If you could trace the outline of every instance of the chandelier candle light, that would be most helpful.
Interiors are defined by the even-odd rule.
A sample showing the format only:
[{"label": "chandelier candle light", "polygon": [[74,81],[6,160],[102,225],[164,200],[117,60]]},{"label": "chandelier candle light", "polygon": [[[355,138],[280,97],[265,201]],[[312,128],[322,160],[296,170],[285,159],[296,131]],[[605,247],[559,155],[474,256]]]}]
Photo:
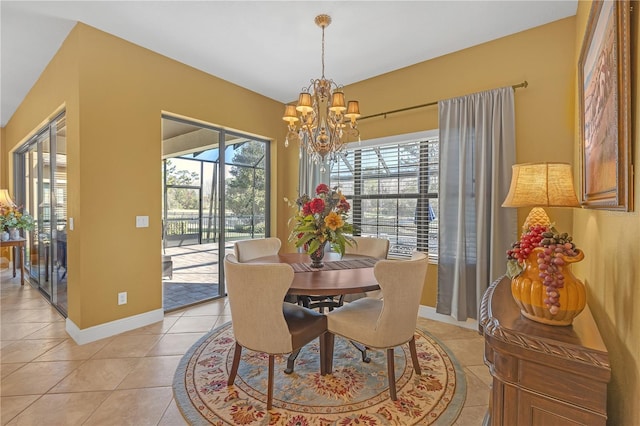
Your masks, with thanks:
[{"label": "chandelier candle light", "polygon": [[357,128],[357,118],[361,117],[358,101],[346,101],[342,87],[330,79],[326,79],[324,73],[324,30],[332,22],[329,15],[322,14],[315,17],[315,22],[322,30],[322,75],[320,79],[312,79],[311,84],[300,93],[297,105],[286,105],[283,120],[288,123],[288,132],[285,141],[285,147],[289,146],[289,141],[299,140],[300,146],[300,156],[304,148],[312,161],[322,164],[322,172],[326,171],[325,166],[325,160],[333,161],[337,160],[337,156],[344,148],[344,139],[348,134],[359,138],[359,132]]},{"label": "chandelier candle light", "polygon": [[570,325],[572,321],[586,306],[586,292],[584,284],[573,275],[569,265],[584,259],[584,253],[575,246],[571,237],[566,233],[560,233],[553,226],[543,207],[576,207],[580,206],[574,191],[571,165],[564,163],[514,164],[509,192],[502,207],[533,207],[523,225],[521,237],[508,252],[507,275],[512,278],[511,288],[512,294],[523,316],[534,321],[550,325]]}]

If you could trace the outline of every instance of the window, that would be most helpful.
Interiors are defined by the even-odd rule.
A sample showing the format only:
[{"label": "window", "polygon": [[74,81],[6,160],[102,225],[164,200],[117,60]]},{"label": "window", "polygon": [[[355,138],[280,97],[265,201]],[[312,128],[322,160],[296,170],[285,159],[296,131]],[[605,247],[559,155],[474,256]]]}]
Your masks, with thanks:
[{"label": "window", "polygon": [[398,142],[353,144],[355,148],[349,149],[332,165],[330,176],[330,186],[339,186],[353,207],[349,219],[354,225],[356,235],[386,238],[390,240],[390,257],[410,257],[412,251],[416,250],[428,252],[431,259],[437,259],[438,241],[438,184],[439,142],[437,136],[432,136]]}]

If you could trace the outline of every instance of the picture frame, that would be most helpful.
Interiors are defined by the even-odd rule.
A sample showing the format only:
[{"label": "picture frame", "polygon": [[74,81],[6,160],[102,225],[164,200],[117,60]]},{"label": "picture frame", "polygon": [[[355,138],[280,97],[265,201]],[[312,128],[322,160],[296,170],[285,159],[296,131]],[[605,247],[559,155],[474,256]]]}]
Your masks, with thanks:
[{"label": "picture frame", "polygon": [[630,27],[630,0],[611,1],[593,0],[578,63],[581,165],[581,204],[587,208],[629,211],[633,209],[632,200],[631,128]]}]

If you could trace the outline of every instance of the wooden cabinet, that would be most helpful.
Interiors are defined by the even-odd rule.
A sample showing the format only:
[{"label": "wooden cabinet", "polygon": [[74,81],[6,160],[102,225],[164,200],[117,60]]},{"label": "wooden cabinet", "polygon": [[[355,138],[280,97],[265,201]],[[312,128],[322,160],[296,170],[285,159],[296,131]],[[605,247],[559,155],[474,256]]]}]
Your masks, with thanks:
[{"label": "wooden cabinet", "polygon": [[566,425],[606,425],[607,414],[606,409],[607,386],[611,374],[608,354],[588,306],[574,320],[571,326],[551,326],[535,322],[522,316],[511,294],[510,279],[503,277],[491,285],[484,295],[481,305],[479,328],[485,339],[484,359],[493,378],[489,409],[485,421],[485,425],[530,425],[543,426]]}]

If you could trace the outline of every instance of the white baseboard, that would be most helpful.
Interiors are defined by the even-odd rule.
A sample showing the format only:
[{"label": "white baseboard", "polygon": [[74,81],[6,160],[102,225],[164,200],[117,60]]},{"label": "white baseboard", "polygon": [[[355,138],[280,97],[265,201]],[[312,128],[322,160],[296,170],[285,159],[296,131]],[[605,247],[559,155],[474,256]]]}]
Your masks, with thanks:
[{"label": "white baseboard", "polygon": [[451,316],[437,313],[435,308],[433,307],[421,305],[419,309],[418,315],[421,317],[445,323],[451,324],[470,329],[474,330],[478,330],[478,324],[477,320],[469,318],[465,321],[458,321]]},{"label": "white baseboard", "polygon": [[[84,329],[80,329],[73,321],[68,318],[66,320],[66,330],[76,343],[80,345],[88,343],[112,336],[164,320],[164,311],[160,309],[155,310]],[[468,319],[465,321],[458,321],[450,316],[437,313],[435,308],[427,306],[421,305],[418,314],[421,317],[474,330],[478,329],[477,321],[473,319]]]},{"label": "white baseboard", "polygon": [[90,327],[85,329],[81,329],[72,321],[68,317],[66,320],[66,330],[76,343],[80,345],[88,343],[148,325],[164,320],[164,312],[161,308],[156,310],[151,311],[99,325]]}]

